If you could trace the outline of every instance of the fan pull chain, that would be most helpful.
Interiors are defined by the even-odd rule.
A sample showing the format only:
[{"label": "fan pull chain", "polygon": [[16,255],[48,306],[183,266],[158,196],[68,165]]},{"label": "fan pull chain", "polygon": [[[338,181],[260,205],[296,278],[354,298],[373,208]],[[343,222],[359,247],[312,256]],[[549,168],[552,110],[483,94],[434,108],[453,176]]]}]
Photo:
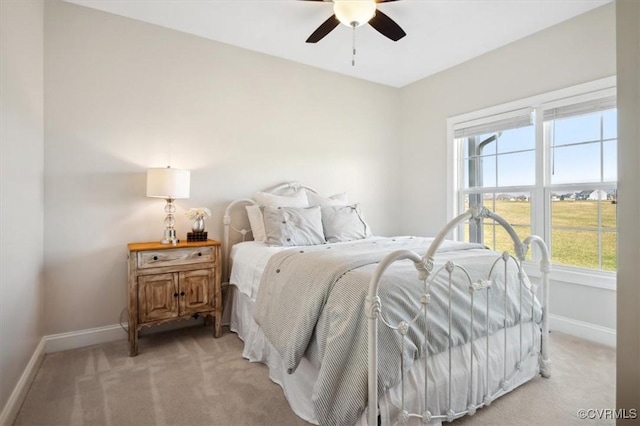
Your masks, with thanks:
[{"label": "fan pull chain", "polygon": [[352,51],[352,66],[355,66],[356,45],[356,28],[357,24],[355,22],[353,23],[352,24],[353,32]]}]

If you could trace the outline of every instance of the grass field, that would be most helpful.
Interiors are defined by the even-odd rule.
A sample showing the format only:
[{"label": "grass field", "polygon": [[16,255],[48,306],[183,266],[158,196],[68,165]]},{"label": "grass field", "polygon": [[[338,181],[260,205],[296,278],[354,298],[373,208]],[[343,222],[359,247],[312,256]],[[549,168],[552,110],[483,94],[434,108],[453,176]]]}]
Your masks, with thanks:
[{"label": "grass field", "polygon": [[[552,206],[552,232],[551,247],[553,263],[612,271],[616,271],[616,205],[606,201],[601,203],[601,232],[598,231],[598,201],[553,201]],[[530,202],[501,200],[496,202],[493,210],[508,221],[514,228],[522,239],[531,234],[530,223],[530,210],[531,206]],[[496,250],[513,252],[511,240],[506,232],[499,226],[485,223],[484,236],[486,245],[493,245]],[[602,248],[602,259],[599,259],[598,250],[600,244]],[[586,230],[573,228],[591,228]],[[487,203],[487,207],[491,209],[491,205]],[[465,235],[468,237],[468,227]]]}]

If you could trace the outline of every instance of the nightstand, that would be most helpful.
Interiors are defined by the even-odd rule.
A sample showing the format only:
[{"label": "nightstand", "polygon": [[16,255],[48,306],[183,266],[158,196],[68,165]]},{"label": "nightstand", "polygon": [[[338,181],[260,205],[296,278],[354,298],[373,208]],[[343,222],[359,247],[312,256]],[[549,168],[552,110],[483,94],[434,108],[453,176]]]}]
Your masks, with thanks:
[{"label": "nightstand", "polygon": [[138,352],[138,333],[140,329],[169,322],[194,318],[201,315],[213,318],[213,337],[220,337],[222,308],[221,297],[221,244],[213,240],[198,242],[181,242],[176,245],[169,245],[156,242],[128,244],[129,343],[130,347],[130,356],[136,356]]}]

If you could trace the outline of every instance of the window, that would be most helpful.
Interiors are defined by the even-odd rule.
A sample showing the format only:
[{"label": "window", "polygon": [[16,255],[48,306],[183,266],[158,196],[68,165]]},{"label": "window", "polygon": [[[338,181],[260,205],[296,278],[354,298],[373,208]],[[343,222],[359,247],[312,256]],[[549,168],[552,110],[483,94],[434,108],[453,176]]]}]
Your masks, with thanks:
[{"label": "window", "polygon": [[550,162],[550,178],[546,196],[550,201],[550,244],[553,262],[557,264],[612,271],[616,271],[617,143],[617,118],[614,96],[583,103],[544,110],[544,125],[545,143],[548,147]]},{"label": "window", "polygon": [[[465,210],[474,205],[483,205],[496,212],[509,221],[522,239],[531,234],[531,200],[535,185],[535,131],[532,110],[528,109],[514,112],[474,125],[468,125],[457,130],[454,135],[461,149],[464,172],[463,187],[460,192]],[[491,221],[477,225],[474,221],[466,225],[465,240],[484,243],[494,249],[512,251],[512,244],[509,236],[501,226]]]},{"label": "window", "polygon": [[[449,123],[455,149],[456,176],[454,180],[456,192],[455,202],[458,213],[476,205],[484,206],[496,212],[510,223],[522,239],[531,234],[542,235],[550,249],[553,263],[571,268],[607,271],[616,271],[617,119],[615,88],[595,89],[584,87],[572,89],[572,96],[564,96],[566,92],[549,94],[453,119]],[[504,230],[492,221],[477,224],[472,221],[464,226],[463,240],[479,242],[497,250],[513,252],[512,242]]]}]

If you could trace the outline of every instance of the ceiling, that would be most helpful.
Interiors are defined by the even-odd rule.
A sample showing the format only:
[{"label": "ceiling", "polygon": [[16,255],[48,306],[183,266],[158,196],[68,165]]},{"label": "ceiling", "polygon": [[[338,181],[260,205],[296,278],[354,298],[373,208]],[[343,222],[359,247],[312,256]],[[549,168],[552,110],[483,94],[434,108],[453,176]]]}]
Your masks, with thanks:
[{"label": "ceiling", "polygon": [[317,44],[304,43],[308,36],[333,13],[331,2],[286,0],[66,0],[73,3],[120,15],[331,71],[395,87],[401,87],[605,4],[612,0],[406,0],[379,4],[378,8],[398,23],[408,35],[397,42],[390,41],[368,25],[356,28],[356,65],[351,65],[352,29],[343,25],[339,26]]}]

